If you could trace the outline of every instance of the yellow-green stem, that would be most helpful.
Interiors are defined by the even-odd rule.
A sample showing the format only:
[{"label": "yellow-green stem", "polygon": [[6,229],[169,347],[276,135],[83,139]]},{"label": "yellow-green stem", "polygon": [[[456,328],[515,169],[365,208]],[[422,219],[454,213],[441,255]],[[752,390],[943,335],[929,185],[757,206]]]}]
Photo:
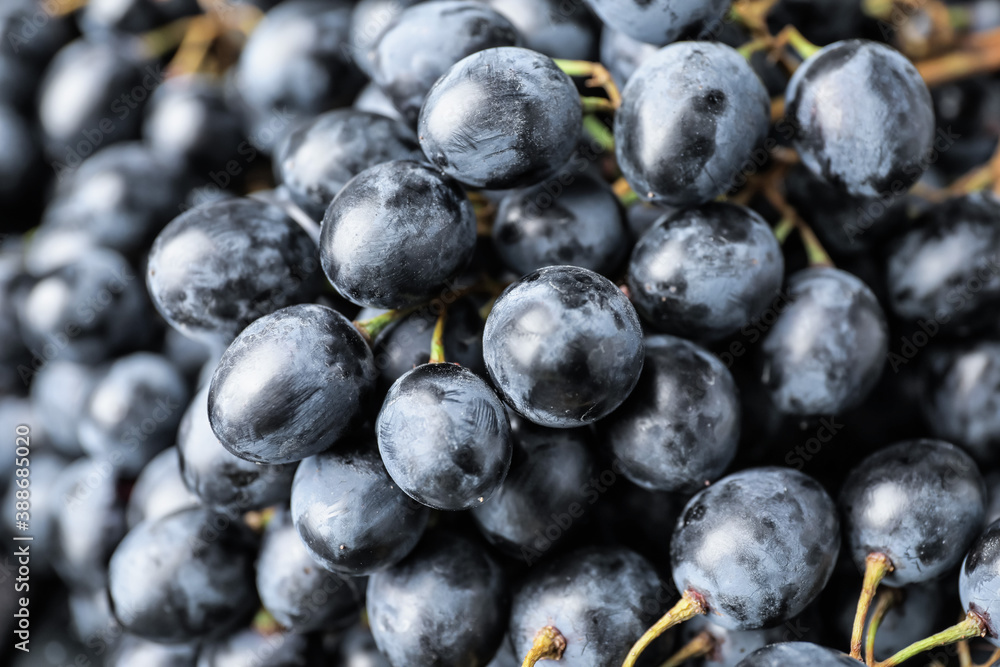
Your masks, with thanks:
[{"label": "yellow-green stem", "polygon": [[872,613],[872,617],[869,621],[865,638],[865,663],[870,666],[874,663],[874,647],[878,629],[887,612],[900,601],[901,593],[896,589],[887,588],[881,592]]},{"label": "yellow-green stem", "polygon": [[880,583],[888,573],[892,571],[893,567],[888,557],[881,553],[871,553],[866,559],[866,565],[863,580],[862,590],[859,599],[853,626],[850,655],[857,660],[862,660],[863,639],[862,634],[871,604]]},{"label": "yellow-green stem", "polygon": [[910,645],[884,661],[874,663],[873,667],[894,667],[915,656],[931,649],[952,644],[962,640],[986,636],[988,631],[985,622],[975,613],[969,612],[963,621],[941,632]]},{"label": "yellow-green stem", "polygon": [[641,654],[652,642],[670,628],[699,615],[707,613],[707,609],[701,595],[689,589],[683,593],[681,600],[639,638],[630,650],[621,667],[633,667]]},{"label": "yellow-green stem", "polygon": [[442,308],[433,331],[431,345],[431,349],[429,363],[445,363],[446,359],[444,345],[444,333],[446,325],[448,312],[446,308]]},{"label": "yellow-green stem", "polygon": [[395,322],[416,310],[416,308],[407,308],[403,309],[390,310],[378,316],[365,320],[354,322],[354,326],[360,331],[367,341],[371,342],[375,340],[382,331]]},{"label": "yellow-green stem", "polygon": [[604,122],[592,114],[588,114],[583,117],[583,128],[593,139],[599,143],[602,149],[609,152],[614,150],[615,143],[613,134]]},{"label": "yellow-green stem", "polygon": [[559,630],[552,626],[546,626],[539,631],[534,638],[533,645],[522,662],[522,667],[532,667],[540,660],[560,660],[567,645],[566,640]]},{"label": "yellow-green stem", "polygon": [[788,43],[797,54],[804,60],[809,58],[816,53],[821,50],[821,47],[814,44],[804,37],[798,29],[793,26],[787,26],[781,31],[786,34]]},{"label": "yellow-green stem", "polygon": [[678,667],[686,661],[690,659],[707,655],[713,651],[716,643],[714,636],[707,631],[702,631],[688,642],[688,643],[662,664],[661,667]]}]

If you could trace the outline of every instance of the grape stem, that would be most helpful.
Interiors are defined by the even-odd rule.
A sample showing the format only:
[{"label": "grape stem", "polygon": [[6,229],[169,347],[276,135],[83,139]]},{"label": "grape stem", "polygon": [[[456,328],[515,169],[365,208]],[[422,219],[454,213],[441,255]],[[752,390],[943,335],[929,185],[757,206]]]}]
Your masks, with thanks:
[{"label": "grape stem", "polygon": [[714,636],[707,631],[702,631],[693,638],[683,647],[660,666],[663,667],[678,667],[686,660],[703,656],[710,654],[714,650],[716,643]]},{"label": "grape stem", "polygon": [[[763,186],[763,193],[768,200],[778,211],[782,217],[782,221],[789,220],[798,232],[801,239],[811,266],[828,266],[833,267],[834,263],[811,228],[801,217],[795,209],[785,199],[773,181]],[[779,231],[787,236],[787,231],[781,228],[781,222],[776,230],[776,235]]]},{"label": "grape stem", "polygon": [[[609,152],[614,150],[615,146],[614,136],[605,123],[593,114],[588,114],[583,117],[583,127],[592,138],[599,143],[602,149]],[[586,98],[590,100],[595,98]]]},{"label": "grape stem", "polygon": [[861,660],[862,656],[864,623],[867,619],[870,607],[878,586],[885,576],[893,570],[893,566],[889,558],[884,554],[876,552],[867,555],[862,588],[858,603],[853,626],[850,655],[857,660]]},{"label": "grape stem", "polygon": [[959,661],[959,667],[972,667],[972,658],[968,640],[961,640],[956,645]]},{"label": "grape stem", "polygon": [[47,13],[50,17],[57,18],[69,15],[77,10],[87,6],[89,0],[63,0],[59,2],[51,2],[46,4],[45,8]]},{"label": "grape stem", "polygon": [[482,194],[478,192],[469,192],[467,198],[472,202],[477,221],[477,236],[491,236],[497,208],[495,204]]},{"label": "grape stem", "polygon": [[888,588],[880,593],[867,628],[865,639],[865,663],[870,666],[874,664],[874,649],[876,636],[878,629],[886,614],[890,609],[901,601],[902,594],[898,589]]},{"label": "grape stem", "polygon": [[643,634],[630,650],[621,667],[633,667],[641,654],[652,642],[670,628],[696,616],[706,614],[707,608],[703,597],[698,593],[689,589],[684,592],[681,599],[659,620]]},{"label": "grape stem", "polygon": [[547,626],[538,631],[534,638],[533,645],[522,662],[522,667],[532,667],[540,660],[560,660],[566,648],[567,644],[565,637],[553,626]]},{"label": "grape stem", "polygon": [[261,608],[255,615],[250,626],[260,634],[266,636],[274,635],[281,632],[281,626],[273,616],[266,609]]},{"label": "grape stem", "polygon": [[941,56],[916,62],[916,67],[927,85],[931,87],[984,73],[992,72],[1000,67],[1000,28],[973,34],[959,40],[957,49]]},{"label": "grape stem", "polygon": [[985,637],[988,633],[988,629],[984,620],[977,614],[970,611],[963,621],[941,632],[910,645],[884,661],[874,663],[873,667],[893,667],[921,653],[937,647],[953,644],[961,640],[979,637]]},{"label": "grape stem", "polygon": [[446,361],[444,346],[444,333],[447,321],[448,312],[448,308],[442,308],[434,328],[432,336],[430,357],[428,363],[445,363]]},{"label": "grape stem", "polygon": [[640,197],[630,186],[623,176],[621,177],[612,184],[613,191],[623,205],[627,207],[639,201]]},{"label": "grape stem", "polygon": [[992,667],[1000,658],[1000,648],[996,648],[988,659],[984,662],[976,667]]},{"label": "grape stem", "polygon": [[731,7],[730,16],[749,30],[756,36],[771,36],[767,23],[767,16],[779,0],[736,0]]},{"label": "grape stem", "polygon": [[391,310],[367,320],[356,321],[352,323],[370,345],[379,335],[383,331],[392,324],[415,311],[417,307]]},{"label": "grape stem", "polygon": [[620,107],[622,98],[614,79],[604,65],[594,62],[577,60],[555,59],[555,63],[563,72],[572,77],[590,77],[584,82],[587,87],[603,89],[607,95],[611,112]]}]

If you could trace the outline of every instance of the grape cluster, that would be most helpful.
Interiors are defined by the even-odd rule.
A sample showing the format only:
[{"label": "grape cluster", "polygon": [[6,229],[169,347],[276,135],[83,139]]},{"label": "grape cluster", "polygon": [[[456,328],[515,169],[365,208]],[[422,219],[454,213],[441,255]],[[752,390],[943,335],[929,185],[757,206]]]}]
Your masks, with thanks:
[{"label": "grape cluster", "polygon": [[896,667],[922,653],[937,667],[992,667],[1000,652],[1000,0],[0,0],[0,435],[18,455],[0,457],[0,521],[21,549],[0,572],[0,630],[0,662],[17,667],[531,667],[548,663],[576,667]]}]

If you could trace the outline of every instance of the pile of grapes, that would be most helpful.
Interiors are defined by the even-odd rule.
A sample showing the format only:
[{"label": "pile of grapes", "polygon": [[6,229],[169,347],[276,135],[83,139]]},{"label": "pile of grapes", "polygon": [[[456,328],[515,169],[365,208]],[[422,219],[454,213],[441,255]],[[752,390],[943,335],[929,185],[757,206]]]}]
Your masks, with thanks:
[{"label": "pile of grapes", "polygon": [[1000,654],[1000,0],[0,0],[0,442],[0,522],[9,541],[0,564],[0,662],[17,667],[681,667],[991,667]]}]

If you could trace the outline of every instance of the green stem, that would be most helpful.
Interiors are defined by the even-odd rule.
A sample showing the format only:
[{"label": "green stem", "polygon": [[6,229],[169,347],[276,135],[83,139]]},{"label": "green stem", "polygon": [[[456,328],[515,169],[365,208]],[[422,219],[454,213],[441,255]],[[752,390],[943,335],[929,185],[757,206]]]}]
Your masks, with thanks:
[{"label": "green stem", "polygon": [[[876,552],[867,556],[862,588],[857,605],[852,634],[850,656],[858,660],[862,660],[863,638],[864,624],[867,619],[870,607],[878,586],[885,576],[892,571],[893,567],[891,562],[885,554]],[[811,254],[809,264],[813,264]]]},{"label": "green stem", "polygon": [[787,34],[788,43],[804,61],[822,49],[823,48],[814,44],[804,37],[798,29],[792,26],[787,26],[782,30]]},{"label": "green stem", "polygon": [[447,308],[442,308],[441,312],[437,320],[432,336],[430,357],[428,363],[446,363],[444,344],[444,334],[448,312]]},{"label": "green stem", "polygon": [[614,105],[607,98],[586,96],[581,98],[584,114],[601,113],[614,113],[615,109]]},{"label": "green stem", "polygon": [[785,217],[780,220],[773,230],[779,244],[783,244],[787,239],[791,232],[795,229],[796,225],[794,218]]},{"label": "green stem", "polygon": [[395,322],[415,311],[417,308],[407,308],[403,309],[392,310],[367,320],[356,321],[352,324],[360,331],[367,341],[371,342],[375,340],[382,331]]},{"label": "green stem", "polygon": [[693,617],[707,613],[707,609],[701,596],[690,590],[686,590],[680,601],[650,628],[643,635],[632,647],[621,667],[633,667],[641,654],[651,643],[668,629]]},{"label": "green stem", "polygon": [[988,631],[986,624],[976,613],[969,612],[963,621],[943,631],[910,645],[884,661],[876,662],[873,667],[893,667],[921,653],[937,647],[949,645],[965,639],[986,636]]},{"label": "green stem", "polygon": [[874,649],[875,641],[878,629],[887,612],[898,603],[902,593],[896,589],[889,588],[882,591],[877,602],[868,625],[865,638],[865,664],[869,665],[873,665],[875,661],[874,656]]},{"label": "green stem", "polygon": [[592,75],[597,64],[590,61],[561,59],[554,59],[555,64],[565,73],[569,76],[574,77],[583,77]]},{"label": "green stem", "polygon": [[540,660],[560,660],[565,650],[567,643],[565,638],[554,626],[546,626],[537,633],[533,641],[533,645],[522,662],[522,667],[532,667]]},{"label": "green stem", "polygon": [[834,267],[835,265],[831,258],[813,231],[805,222],[800,220],[797,225],[799,233],[806,251],[808,260],[811,266],[825,266]]},{"label": "green stem", "polygon": [[703,631],[698,634],[664,663],[659,667],[678,667],[686,661],[690,659],[707,655],[712,652],[715,647],[715,639],[713,635],[707,631]]},{"label": "green stem", "polygon": [[602,149],[609,152],[614,150],[615,146],[614,136],[605,123],[594,115],[588,114],[583,117],[583,127],[600,145]]},{"label": "green stem", "polygon": [[774,40],[761,38],[752,40],[737,48],[737,50],[745,59],[749,61],[753,54],[771,47]]}]

